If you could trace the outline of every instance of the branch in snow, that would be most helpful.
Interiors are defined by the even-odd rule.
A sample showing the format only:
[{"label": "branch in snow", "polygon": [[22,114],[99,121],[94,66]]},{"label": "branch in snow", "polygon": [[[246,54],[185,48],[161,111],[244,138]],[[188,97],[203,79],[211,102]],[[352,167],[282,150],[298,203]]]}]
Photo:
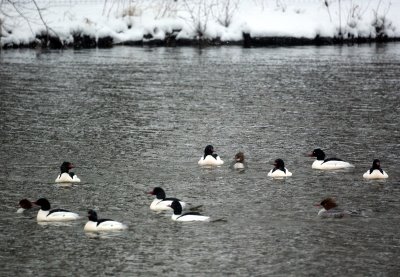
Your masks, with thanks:
[{"label": "branch in snow", "polygon": [[41,10],[37,4],[36,0],[32,0],[36,8],[40,18],[42,22],[46,29],[47,41],[47,43],[49,43],[49,39],[50,33],[49,31],[52,31],[54,34],[59,40],[62,44],[62,41],[57,33],[50,27],[48,25],[45,21],[42,15]]}]

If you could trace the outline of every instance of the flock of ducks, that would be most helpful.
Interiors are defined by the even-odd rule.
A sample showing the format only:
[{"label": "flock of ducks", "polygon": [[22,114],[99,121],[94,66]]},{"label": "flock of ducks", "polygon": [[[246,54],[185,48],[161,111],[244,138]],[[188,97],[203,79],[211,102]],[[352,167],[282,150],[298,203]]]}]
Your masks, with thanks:
[{"label": "flock of ducks", "polygon": [[[327,170],[332,170],[352,168],[355,167],[350,163],[337,158],[326,158],[324,151],[318,148],[313,150],[308,156],[316,158],[312,165],[312,169]],[[356,213],[339,209],[334,199],[330,198],[326,198],[314,206],[321,208],[317,216],[324,217],[341,218],[347,215],[359,215]],[[216,166],[222,165],[225,162],[215,153],[212,145],[209,145],[205,148],[204,155],[198,162],[199,165]],[[388,178],[388,175],[381,167],[379,159],[374,159],[371,168],[363,174],[363,178],[368,179],[384,179]],[[268,176],[274,178],[283,178],[292,176],[292,174],[285,166],[283,159],[276,159],[273,164],[275,166],[268,172]],[[245,158],[243,152],[239,152],[235,155],[233,167],[235,169],[245,169]]]},{"label": "flock of ducks", "polygon": [[[318,148],[313,150],[308,156],[316,158],[312,165],[312,169],[327,170],[335,170],[340,169],[353,168],[354,166],[348,162],[342,160],[337,158],[326,158],[324,151]],[[219,166],[224,164],[224,161],[216,154],[212,145],[207,145],[204,151],[204,155],[199,160],[198,164],[204,166]],[[388,178],[388,174],[381,168],[380,161],[376,158],[373,162],[372,167],[366,172],[362,175],[366,179],[384,179]],[[285,162],[281,159],[276,159],[273,164],[275,166],[268,172],[268,176],[273,177],[289,177],[293,175],[285,166]],[[239,151],[234,158],[233,169],[243,169],[246,167],[244,153]]]},{"label": "flock of ducks", "polygon": [[[161,187],[157,187],[147,193],[156,197],[150,205],[150,209],[156,212],[172,211],[171,219],[175,221],[210,221],[210,217],[202,215],[194,210],[198,207],[193,207],[189,209],[188,204],[176,198],[169,198]],[[36,218],[38,222],[59,222],[77,220],[82,218],[79,214],[62,209],[52,209],[49,201],[45,198],[41,198],[33,202],[23,198],[19,203],[20,209],[17,211],[20,213],[30,209],[34,206],[40,207]],[[99,219],[95,210],[89,210],[87,215],[88,221],[84,227],[84,231],[91,232],[124,230],[128,228],[127,225],[111,219]],[[355,167],[349,163],[337,158],[330,158],[326,159],[325,153],[320,149],[316,149],[308,156],[317,158],[312,165],[313,169],[331,170]],[[339,209],[333,198],[327,198],[315,205],[321,208],[317,215],[321,217],[326,217],[341,218],[352,213]],[[71,162],[63,162],[60,168],[60,173],[54,182],[61,183],[75,183],[80,181],[77,175],[69,171],[75,167]],[[204,151],[204,155],[200,159],[198,164],[204,166],[220,166],[225,162],[216,154],[212,145],[207,145]],[[268,176],[276,178],[292,177],[292,173],[286,168],[283,159],[276,159],[273,164],[275,166],[268,172]],[[362,176],[367,179],[383,179],[388,178],[388,174],[382,169],[379,160],[375,159],[370,169]],[[238,152],[235,156],[232,168],[241,170],[246,168],[244,152]],[[191,210],[187,212],[183,211]]]}]

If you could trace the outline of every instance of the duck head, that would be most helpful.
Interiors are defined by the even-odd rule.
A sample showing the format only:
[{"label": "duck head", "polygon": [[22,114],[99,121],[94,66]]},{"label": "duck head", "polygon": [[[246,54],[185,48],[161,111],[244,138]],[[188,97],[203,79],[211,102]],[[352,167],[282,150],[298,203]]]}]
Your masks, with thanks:
[{"label": "duck head", "polygon": [[326,156],[323,150],[322,150],[318,148],[319,149],[314,149],[313,152],[308,155],[308,156],[312,157],[316,157],[318,161],[319,160],[324,160]]},{"label": "duck head", "polygon": [[148,194],[153,195],[155,195],[157,199],[165,199],[166,197],[165,191],[160,187],[155,187],[152,191],[148,192]]}]

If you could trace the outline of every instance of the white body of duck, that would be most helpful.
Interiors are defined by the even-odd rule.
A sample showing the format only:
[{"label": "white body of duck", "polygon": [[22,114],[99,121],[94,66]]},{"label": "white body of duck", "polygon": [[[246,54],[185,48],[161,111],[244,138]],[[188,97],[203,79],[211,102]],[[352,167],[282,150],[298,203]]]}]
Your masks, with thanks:
[{"label": "white body of duck", "polygon": [[363,174],[363,178],[368,179],[385,179],[389,177],[387,173],[385,171],[381,172],[380,170],[376,169],[371,172],[369,170]]},{"label": "white body of duck", "polygon": [[155,187],[152,191],[147,194],[155,195],[156,197],[152,202],[150,205],[150,209],[154,211],[160,212],[163,211],[172,211],[171,205],[174,200],[178,200],[181,205],[183,209],[185,209],[187,205],[186,203],[176,198],[167,198],[165,192],[162,188],[159,187]]},{"label": "white body of duck", "polygon": [[314,169],[327,170],[329,170],[342,169],[355,167],[349,163],[344,161],[336,160],[324,161],[317,160],[313,162],[312,167]]},{"label": "white body of duck", "polygon": [[292,176],[292,173],[285,168],[285,171],[278,169],[274,171],[273,170],[272,168],[268,173],[268,176],[271,177],[288,177]]},{"label": "white body of duck", "polygon": [[233,166],[234,169],[245,169],[245,167],[244,163],[240,162],[236,162]]},{"label": "white body of duck", "polygon": [[180,201],[174,201],[172,202],[171,207],[172,208],[174,212],[172,215],[171,219],[175,221],[187,222],[194,221],[210,221],[210,217],[206,216],[204,216],[196,212],[184,213],[182,213],[182,208],[179,202]]},{"label": "white body of duck", "polygon": [[382,169],[380,165],[380,161],[377,159],[376,158],[373,162],[373,164],[370,170],[369,170],[363,174],[363,178],[368,179],[384,179],[388,178],[388,174]]},{"label": "white body of duck", "polygon": [[71,212],[67,210],[60,209],[56,209],[50,210],[50,204],[47,199],[43,198],[40,199],[33,203],[37,205],[38,205],[42,208],[38,211],[37,217],[37,221],[42,222],[52,222],[68,221],[77,220],[81,218],[78,213]]},{"label": "white body of duck", "polygon": [[350,168],[354,167],[353,165],[340,159],[334,158],[325,159],[325,153],[320,149],[315,149],[309,156],[318,158],[313,162],[312,167],[313,169],[328,170],[332,170]]},{"label": "white body of duck", "polygon": [[76,183],[82,181],[76,176],[78,175],[73,175],[73,177],[70,176],[69,173],[62,173],[56,178],[55,182],[58,183]]},{"label": "white body of duck", "polygon": [[84,231],[89,232],[111,231],[117,231],[126,230],[128,227],[124,224],[120,222],[109,219],[99,219],[97,218],[97,214],[94,210],[89,210],[88,215],[89,221],[85,224],[84,229]]},{"label": "white body of duck", "polygon": [[344,217],[347,213],[345,211],[338,209],[334,208],[329,210],[327,210],[324,208],[323,208],[319,210],[318,215],[319,217],[324,218],[340,218]]},{"label": "white body of duck", "polygon": [[209,166],[216,166],[223,165],[224,163],[224,161],[218,156],[214,158],[212,155],[208,155],[204,158],[203,156],[198,162],[198,164],[204,166],[208,165]]}]

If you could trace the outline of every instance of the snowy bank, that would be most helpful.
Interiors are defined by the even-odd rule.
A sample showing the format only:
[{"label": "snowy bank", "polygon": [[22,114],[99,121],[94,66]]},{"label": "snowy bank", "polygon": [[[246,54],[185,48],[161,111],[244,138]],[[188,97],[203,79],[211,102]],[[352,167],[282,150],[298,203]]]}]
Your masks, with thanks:
[{"label": "snowy bank", "polygon": [[107,0],[2,0],[0,4],[0,47],[5,48],[26,46],[59,48],[71,46],[78,48],[85,47],[108,47],[118,44],[143,45],[144,44],[173,46],[178,45],[209,44],[213,45],[226,44],[241,44],[247,46],[260,46],[278,44],[320,44],[350,42],[383,41],[398,40],[400,36],[400,0],[233,0],[117,0],[113,1]]}]

